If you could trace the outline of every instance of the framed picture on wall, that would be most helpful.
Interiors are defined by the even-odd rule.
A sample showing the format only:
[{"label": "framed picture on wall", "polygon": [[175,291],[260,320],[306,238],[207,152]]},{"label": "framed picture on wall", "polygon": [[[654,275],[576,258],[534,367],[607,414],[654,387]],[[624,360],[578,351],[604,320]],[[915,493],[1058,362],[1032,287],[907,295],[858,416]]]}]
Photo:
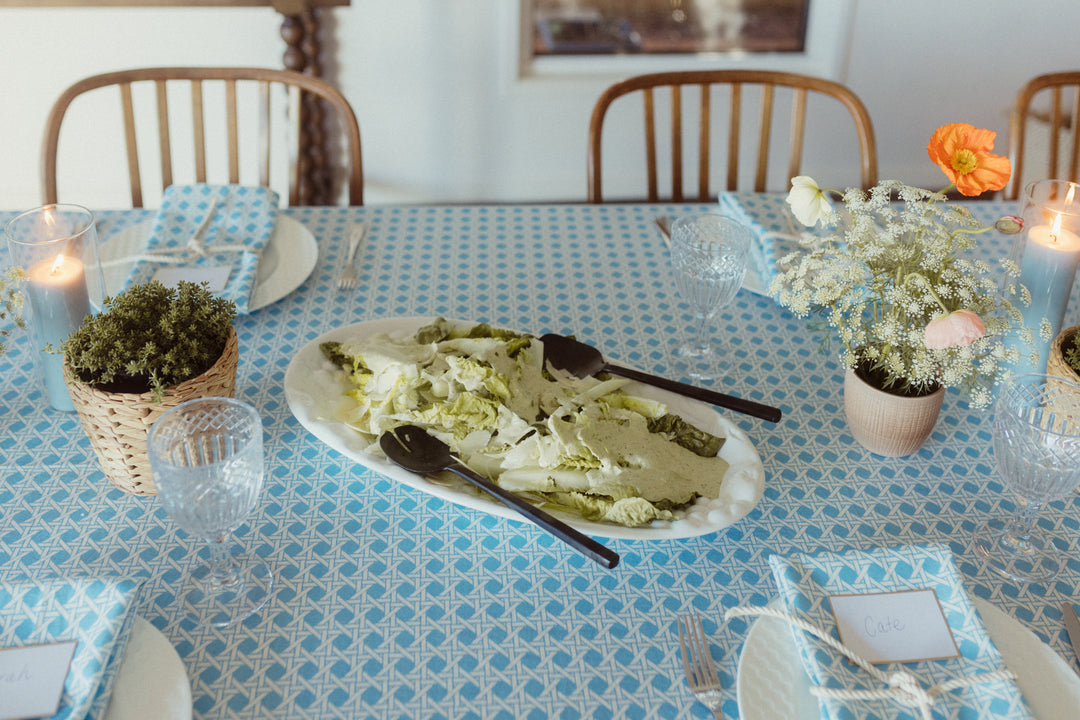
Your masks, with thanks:
[{"label": "framed picture on wall", "polygon": [[799,72],[840,80],[846,58],[852,18],[853,0],[518,0],[512,33],[517,37],[518,79],[587,74],[623,75],[665,70],[748,67]]}]

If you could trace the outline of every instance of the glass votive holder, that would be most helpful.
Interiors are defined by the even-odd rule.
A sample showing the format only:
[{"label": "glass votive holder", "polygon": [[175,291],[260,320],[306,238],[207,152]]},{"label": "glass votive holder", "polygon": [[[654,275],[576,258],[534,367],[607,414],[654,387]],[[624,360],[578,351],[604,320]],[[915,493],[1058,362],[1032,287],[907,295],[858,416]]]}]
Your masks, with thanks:
[{"label": "glass votive holder", "polygon": [[12,263],[24,271],[22,289],[33,347],[50,405],[57,410],[73,412],[74,408],[63,378],[63,356],[58,352],[46,352],[46,345],[56,349],[79,327],[87,315],[102,307],[104,296],[104,282],[99,256],[95,218],[91,211],[81,206],[66,204],[51,204],[20,213],[6,224],[5,233]]},{"label": "glass votive holder", "polygon": [[[1020,304],[1025,326],[1032,330],[1039,359],[1036,367],[1022,361],[1016,371],[1045,373],[1051,341],[1063,328],[1064,318],[1080,258],[1080,184],[1058,180],[1042,180],[1028,184],[1024,191],[1022,211],[1024,231],[1016,235],[1010,257],[1020,269],[1019,281],[1031,294],[1031,305],[1026,307]],[[1044,317],[1052,326],[1050,340],[1041,338],[1040,329]]]}]

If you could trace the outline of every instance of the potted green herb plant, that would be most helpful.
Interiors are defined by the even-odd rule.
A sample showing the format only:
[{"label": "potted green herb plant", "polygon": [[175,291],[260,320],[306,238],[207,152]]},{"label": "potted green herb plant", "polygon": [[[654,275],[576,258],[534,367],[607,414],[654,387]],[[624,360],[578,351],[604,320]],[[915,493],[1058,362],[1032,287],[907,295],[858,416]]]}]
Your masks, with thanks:
[{"label": "potted green herb plant", "polygon": [[62,345],[66,383],[77,413],[106,474],[115,485],[136,495],[156,494],[146,453],[146,434],[154,421],[172,407],[195,397],[234,395],[238,353],[237,334],[231,325],[237,312],[234,302],[214,296],[204,284],[181,282],[174,289],[154,282],[134,286],[106,302],[102,312],[88,318]]},{"label": "potted green herb plant", "polygon": [[1049,352],[1047,369],[1048,373],[1071,381],[1080,385],[1080,324],[1066,329],[1060,332],[1053,341]]}]

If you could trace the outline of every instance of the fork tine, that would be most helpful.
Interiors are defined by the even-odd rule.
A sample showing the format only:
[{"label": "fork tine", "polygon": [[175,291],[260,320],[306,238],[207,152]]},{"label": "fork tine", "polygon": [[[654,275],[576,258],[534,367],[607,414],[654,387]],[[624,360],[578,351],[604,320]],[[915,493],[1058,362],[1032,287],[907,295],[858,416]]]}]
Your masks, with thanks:
[{"label": "fork tine", "polygon": [[700,616],[695,613],[691,616],[679,617],[678,622],[682,660],[689,688],[699,702],[703,704],[713,713],[714,717],[723,720],[722,703],[722,688],[704,631]]},{"label": "fork tine", "polygon": [[694,683],[692,667],[688,656],[687,641],[687,628],[684,628],[684,618],[680,617],[678,620],[678,627],[682,661],[685,675],[693,687]]},{"label": "fork tine", "polygon": [[702,682],[712,687],[719,687],[720,684],[715,664],[710,651],[708,642],[703,629],[701,618],[695,614],[696,635],[698,640],[698,645],[701,661],[702,671],[707,674]]}]

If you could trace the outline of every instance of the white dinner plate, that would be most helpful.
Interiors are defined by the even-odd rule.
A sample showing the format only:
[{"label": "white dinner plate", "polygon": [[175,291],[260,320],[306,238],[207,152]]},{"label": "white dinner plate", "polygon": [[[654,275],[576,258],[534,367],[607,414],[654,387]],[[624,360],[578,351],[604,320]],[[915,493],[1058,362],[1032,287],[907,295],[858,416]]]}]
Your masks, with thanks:
[{"label": "white dinner plate", "polygon": [[[374,320],[337,328],[310,342],[291,361],[285,376],[285,390],[289,407],[302,425],[323,442],[364,466],[404,484],[456,504],[510,519],[523,521],[519,515],[462,483],[435,482],[402,469],[385,459],[364,453],[369,442],[359,433],[334,419],[333,409],[349,388],[342,371],[324,358],[318,346],[325,341],[356,341],[377,333],[407,336],[434,319],[411,317]],[[607,523],[589,522],[576,515],[554,513],[569,524],[590,535],[612,538],[660,540],[698,536],[721,530],[745,516],[761,499],[764,487],[764,470],[754,445],[739,428],[708,405],[672,393],[633,382],[625,387],[634,394],[664,402],[672,412],[704,430],[727,438],[719,454],[729,465],[718,498],[700,498],[674,521],[657,521],[647,527],[629,528]],[[453,321],[457,324],[469,326],[473,322]]]},{"label": "white dinner plate", "polygon": [[109,707],[105,715],[105,720],[189,720],[192,716],[192,699],[189,679],[184,666],[174,647],[160,631],[142,617],[135,617],[124,656],[115,678]]},{"label": "white dinner plate", "polygon": [[[789,625],[781,619],[762,617],[755,620],[746,638],[738,664],[737,694],[740,718],[744,720],[820,720],[818,701],[810,694],[809,679],[804,670]],[[1002,656],[1008,668],[1018,676],[1017,683],[1035,717],[1039,720],[1075,720],[1080,717],[1080,678],[1062,658],[1017,621],[985,600],[974,598],[973,603],[986,629]],[[779,601],[774,600],[769,606],[778,606]]]},{"label": "white dinner plate", "polygon": [[[298,288],[310,275],[318,261],[318,243],[306,227],[291,217],[278,215],[275,227],[260,258],[255,285],[249,303],[249,311],[254,311],[280,300]],[[102,243],[100,253],[104,268],[106,295],[112,296],[120,292],[134,262],[116,262],[143,253],[152,228],[153,220],[149,220],[118,231]]]}]

